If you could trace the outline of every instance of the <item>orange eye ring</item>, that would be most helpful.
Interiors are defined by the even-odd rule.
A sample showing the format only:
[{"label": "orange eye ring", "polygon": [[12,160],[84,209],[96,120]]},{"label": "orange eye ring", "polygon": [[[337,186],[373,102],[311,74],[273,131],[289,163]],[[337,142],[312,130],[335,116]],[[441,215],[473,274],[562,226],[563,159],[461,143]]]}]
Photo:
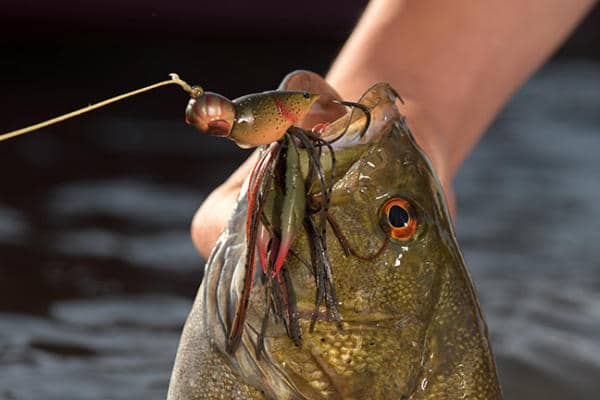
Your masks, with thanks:
[{"label": "orange eye ring", "polygon": [[401,198],[392,198],[385,203],[382,209],[382,225],[388,232],[391,238],[393,239],[405,241],[413,237],[417,231],[418,223],[414,208],[408,200]]}]

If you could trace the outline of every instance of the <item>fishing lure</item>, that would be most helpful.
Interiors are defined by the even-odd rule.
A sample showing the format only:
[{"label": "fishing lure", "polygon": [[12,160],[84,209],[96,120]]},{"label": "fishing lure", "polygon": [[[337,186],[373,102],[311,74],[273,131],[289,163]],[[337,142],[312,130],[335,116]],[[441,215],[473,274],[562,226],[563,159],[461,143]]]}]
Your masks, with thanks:
[{"label": "fishing lure", "polygon": [[298,91],[271,91],[243,96],[232,101],[219,94],[204,91],[201,86],[191,86],[186,82],[180,79],[177,74],[171,72],[170,79],[108,99],[46,121],[0,135],[0,141],[23,135],[103,107],[136,95],[169,85],[178,85],[191,96],[186,111],[186,122],[195,127],[201,132],[207,134],[226,137],[232,140],[242,148],[246,148],[269,144],[280,139],[291,126],[306,115],[314,102],[318,99],[319,95]]},{"label": "fishing lure", "polygon": [[306,92],[284,91],[268,91],[262,93],[247,95],[232,101],[219,94],[207,92],[199,96],[192,96],[186,109],[186,122],[195,127],[201,132],[212,135],[226,137],[243,148],[253,147],[272,143],[282,138],[289,128],[303,118],[309,111],[313,103],[318,99],[319,95]]}]

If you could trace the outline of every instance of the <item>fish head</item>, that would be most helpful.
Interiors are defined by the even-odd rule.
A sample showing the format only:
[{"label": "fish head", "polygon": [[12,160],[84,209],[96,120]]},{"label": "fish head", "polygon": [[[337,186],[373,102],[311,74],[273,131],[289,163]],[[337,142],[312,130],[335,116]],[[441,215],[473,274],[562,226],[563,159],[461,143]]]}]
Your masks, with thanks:
[{"label": "fish head", "polygon": [[[344,320],[405,320],[408,310],[414,310],[426,304],[434,281],[434,275],[441,265],[447,265],[450,258],[461,261],[443,194],[429,163],[417,145],[404,123],[400,121],[391,125],[376,143],[371,144],[334,184],[328,211],[327,249],[333,271],[339,307]],[[314,303],[314,285],[298,284],[298,301]],[[299,240],[297,251],[309,259],[308,244]],[[315,212],[314,218],[318,223],[320,215]]]}]

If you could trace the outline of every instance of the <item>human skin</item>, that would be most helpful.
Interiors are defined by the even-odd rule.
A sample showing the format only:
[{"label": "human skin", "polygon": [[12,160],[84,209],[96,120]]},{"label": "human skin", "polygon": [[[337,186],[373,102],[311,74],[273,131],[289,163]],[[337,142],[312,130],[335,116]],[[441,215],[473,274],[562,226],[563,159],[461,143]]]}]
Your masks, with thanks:
[{"label": "human skin", "polygon": [[[529,76],[545,62],[594,4],[594,0],[496,0],[480,1],[462,0],[446,1],[424,0],[372,0],[332,67],[326,79],[346,100],[355,100],[375,82],[386,81],[399,91],[406,103],[399,105],[418,143],[428,156],[441,183],[453,215],[456,209],[451,182],[463,161],[504,104]],[[241,186],[256,160],[254,153],[222,184],[211,193],[197,211],[192,223],[191,232],[194,243],[203,258],[209,256],[233,209]]]}]

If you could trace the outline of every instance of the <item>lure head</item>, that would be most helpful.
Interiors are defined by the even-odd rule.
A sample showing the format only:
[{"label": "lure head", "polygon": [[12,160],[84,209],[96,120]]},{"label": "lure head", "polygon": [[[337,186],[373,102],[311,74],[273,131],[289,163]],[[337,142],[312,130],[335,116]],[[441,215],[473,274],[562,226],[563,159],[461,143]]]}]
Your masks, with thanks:
[{"label": "lure head", "polygon": [[236,112],[233,102],[225,97],[215,93],[207,92],[196,98],[192,97],[188,103],[186,110],[186,123],[195,127],[202,133],[211,135],[228,137],[234,127]]}]

